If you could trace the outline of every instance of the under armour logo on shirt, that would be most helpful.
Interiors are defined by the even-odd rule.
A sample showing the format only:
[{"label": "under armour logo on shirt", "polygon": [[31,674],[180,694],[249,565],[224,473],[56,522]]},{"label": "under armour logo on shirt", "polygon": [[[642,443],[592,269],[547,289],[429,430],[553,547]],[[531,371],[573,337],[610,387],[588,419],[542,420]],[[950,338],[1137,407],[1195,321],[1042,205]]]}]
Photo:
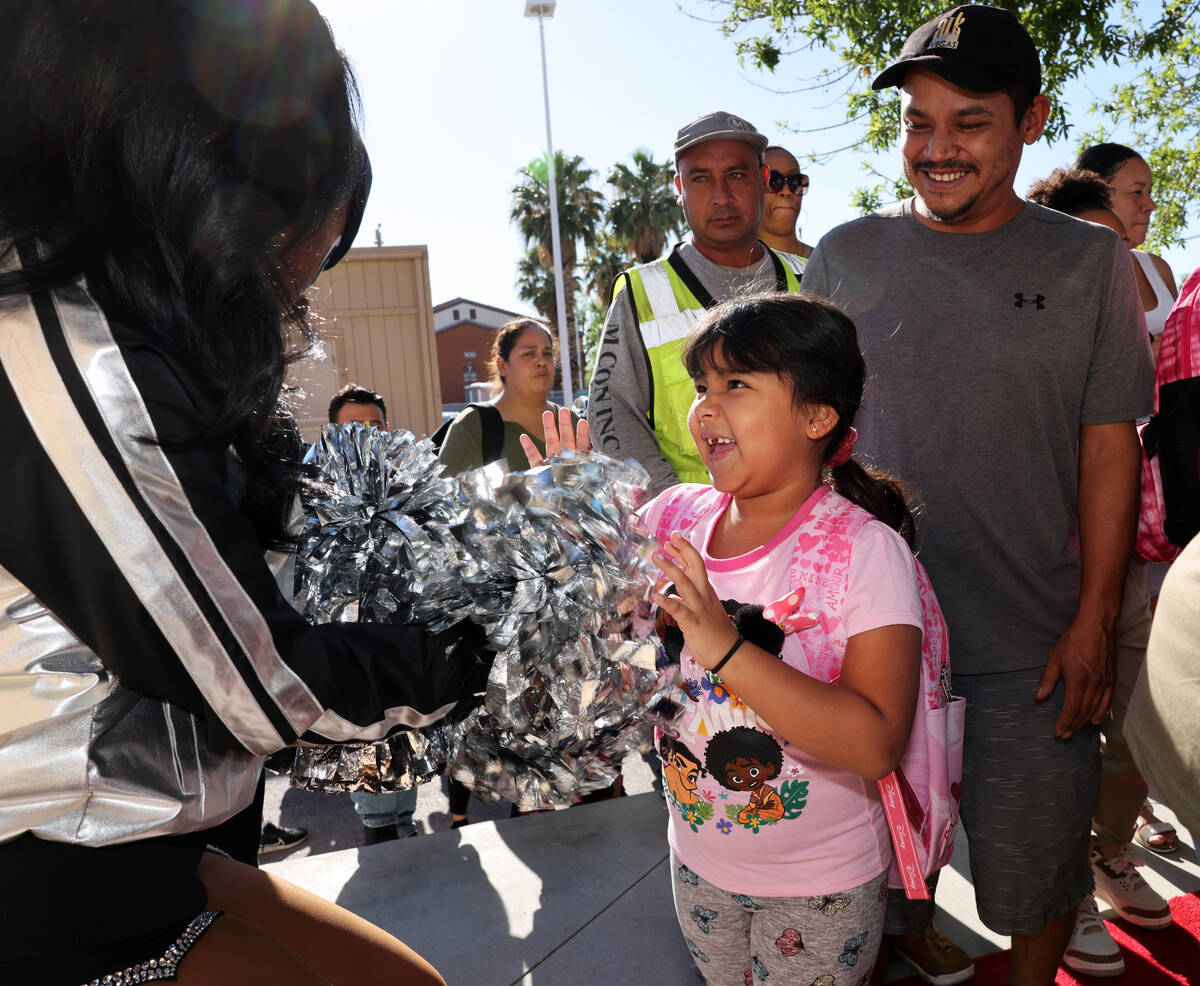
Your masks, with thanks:
[{"label": "under armour logo on shirt", "polygon": [[1022,308],[1026,305],[1036,305],[1036,310],[1040,311],[1045,309],[1045,296],[1039,293],[1032,299],[1026,299],[1022,292],[1018,292],[1014,294],[1015,301],[1014,307]]}]

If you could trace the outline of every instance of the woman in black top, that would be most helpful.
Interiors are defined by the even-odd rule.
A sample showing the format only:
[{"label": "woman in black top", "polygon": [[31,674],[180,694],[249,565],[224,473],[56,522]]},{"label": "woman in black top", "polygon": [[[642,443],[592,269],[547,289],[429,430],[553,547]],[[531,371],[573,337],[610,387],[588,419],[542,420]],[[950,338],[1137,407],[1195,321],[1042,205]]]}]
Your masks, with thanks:
[{"label": "woman in black top", "polygon": [[120,972],[124,983],[178,964],[179,983],[442,982],[429,965],[384,932],[311,895],[205,850],[207,831],[250,804],[264,756],[295,742],[370,739],[436,721],[469,696],[486,673],[462,627],[432,637],[416,626],[307,625],[278,588],[266,554],[287,545],[286,526],[297,470],[280,395],[289,339],[311,338],[303,295],[319,271],[347,250],[361,217],[370,173],[356,125],[354,83],[324,21],[308,0],[3,0],[0,17],[0,401],[7,466],[0,517],[0,981],[72,984]]}]

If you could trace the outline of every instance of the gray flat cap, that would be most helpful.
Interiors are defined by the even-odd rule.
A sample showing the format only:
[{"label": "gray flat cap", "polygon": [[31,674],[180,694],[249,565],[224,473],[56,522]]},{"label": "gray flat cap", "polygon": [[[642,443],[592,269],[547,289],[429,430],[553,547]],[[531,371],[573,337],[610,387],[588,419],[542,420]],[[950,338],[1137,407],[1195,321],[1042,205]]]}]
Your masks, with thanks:
[{"label": "gray flat cap", "polygon": [[759,133],[754,126],[744,119],[726,111],[715,111],[692,120],[677,131],[674,147],[676,161],[685,150],[704,142],[721,139],[739,140],[751,145],[761,154],[769,144],[767,137]]}]

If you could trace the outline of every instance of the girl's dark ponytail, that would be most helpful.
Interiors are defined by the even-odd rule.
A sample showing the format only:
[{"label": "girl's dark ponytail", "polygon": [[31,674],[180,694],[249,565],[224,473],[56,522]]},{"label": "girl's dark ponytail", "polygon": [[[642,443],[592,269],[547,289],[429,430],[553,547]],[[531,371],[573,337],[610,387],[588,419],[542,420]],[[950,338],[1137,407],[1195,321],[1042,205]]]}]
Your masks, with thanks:
[{"label": "girl's dark ponytail", "polygon": [[912,549],[915,543],[916,526],[914,517],[908,502],[908,490],[904,484],[893,476],[883,471],[864,467],[851,457],[843,463],[829,470],[829,485],[839,494],[874,515],[877,519],[897,531]]},{"label": "girl's dark ponytail", "polygon": [[731,371],[775,373],[789,382],[795,406],[828,405],[839,417],[829,435],[824,449],[826,478],[834,490],[897,531],[912,546],[915,539],[915,521],[907,501],[905,485],[895,477],[878,470],[866,468],[851,458],[854,437],[853,424],[863,399],[867,373],[853,321],[831,301],[804,292],[751,294],[726,301],[711,310],[696,325],[684,348],[683,360],[693,379],[704,373],[706,361]]}]

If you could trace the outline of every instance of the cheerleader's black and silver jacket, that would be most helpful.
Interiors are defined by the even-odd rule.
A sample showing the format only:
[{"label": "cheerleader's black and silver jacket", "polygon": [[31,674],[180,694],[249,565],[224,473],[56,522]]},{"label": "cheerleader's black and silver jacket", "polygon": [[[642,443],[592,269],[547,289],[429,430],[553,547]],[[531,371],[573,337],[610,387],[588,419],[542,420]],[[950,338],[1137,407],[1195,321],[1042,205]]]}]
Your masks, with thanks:
[{"label": "cheerleader's black and silver jacket", "polygon": [[263,757],[299,740],[322,742],[380,738],[401,725],[420,728],[444,716],[463,695],[478,663],[455,630],[433,637],[416,627],[355,625],[309,626],[280,593],[255,530],[230,496],[230,452],[186,443],[205,419],[205,388],[147,332],[81,285],[0,300],[0,456],[4,464],[0,486],[0,871],[6,845],[25,844],[106,847],[207,829],[245,807],[253,796]]}]

